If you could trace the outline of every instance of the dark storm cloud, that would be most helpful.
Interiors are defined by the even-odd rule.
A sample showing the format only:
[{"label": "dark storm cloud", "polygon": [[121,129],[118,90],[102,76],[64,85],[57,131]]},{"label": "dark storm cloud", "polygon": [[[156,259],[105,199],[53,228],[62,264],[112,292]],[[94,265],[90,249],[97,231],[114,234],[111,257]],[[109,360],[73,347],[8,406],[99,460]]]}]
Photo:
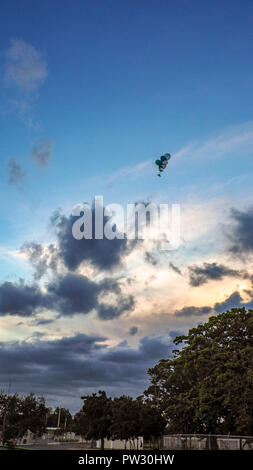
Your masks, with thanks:
[{"label": "dark storm cloud", "polygon": [[124,313],[132,311],[134,309],[135,303],[134,297],[132,295],[126,296],[121,295],[121,297],[117,299],[117,305],[114,306],[101,303],[98,307],[97,309],[99,318],[103,320],[108,320],[113,319],[118,317]]},{"label": "dark storm cloud", "polygon": [[71,394],[79,398],[81,394],[97,390],[98,388],[109,389],[111,393],[118,395],[124,393],[130,388],[137,394],[142,393],[147,384],[147,369],[155,364],[159,359],[168,357],[172,348],[172,343],[160,337],[151,338],[147,337],[141,339],[137,347],[131,348],[126,345],[109,348],[104,344],[106,338],[99,336],[88,336],[84,334],[79,334],[75,336],[52,341],[42,341],[37,338],[32,342],[0,343],[0,359],[1,363],[0,374],[0,380],[2,384],[7,384],[11,378],[15,392],[26,393],[32,391],[37,394],[57,397]]},{"label": "dark storm cloud", "polygon": [[[102,239],[95,239],[94,230],[95,223],[94,208],[92,211],[92,216],[93,238],[77,240],[72,236],[72,224],[79,218],[71,216],[67,217],[56,213],[51,219],[57,230],[58,243],[59,247],[59,256],[63,261],[66,267],[70,270],[74,271],[85,261],[90,262],[95,267],[101,270],[110,270],[120,265],[123,258],[129,251],[134,243],[130,242],[127,242],[126,238],[122,239],[116,239],[110,240],[106,238]],[[108,221],[110,217],[104,217],[104,224]]]},{"label": "dark storm cloud", "polygon": [[[91,281],[86,277],[78,274],[69,273],[66,275],[55,279],[55,281],[48,284],[48,292],[54,296],[56,308],[60,313],[60,315],[71,316],[75,314],[88,314],[92,309],[96,309],[98,313],[98,317],[103,320],[107,320],[116,318],[126,312],[130,311],[134,308],[135,302],[133,296],[124,296],[119,283],[114,280],[106,279],[98,283]],[[116,294],[117,299],[116,304],[110,302],[106,304],[103,300],[103,296],[107,294]]]},{"label": "dark storm cloud", "polygon": [[184,332],[180,330],[171,330],[169,333],[170,338],[173,340],[178,336],[184,335]]},{"label": "dark storm cloud", "polygon": [[166,344],[163,340],[161,336],[153,338],[145,337],[140,340],[139,348],[137,349],[134,348],[130,349],[118,349],[116,355],[114,350],[107,352],[104,357],[104,361],[114,363],[120,362],[122,364],[134,363],[136,364],[145,362],[151,360],[158,360],[162,358],[167,357],[169,352],[168,345],[168,341]]},{"label": "dark storm cloud", "polygon": [[128,333],[132,336],[134,336],[136,333],[137,335],[138,329],[136,326],[132,326],[129,330],[129,332]]},{"label": "dark storm cloud", "polygon": [[145,252],[145,261],[153,266],[156,266],[158,263],[157,257],[152,253],[148,252]]},{"label": "dark storm cloud", "polygon": [[[76,314],[87,314],[94,309],[97,310],[99,318],[103,320],[113,319],[118,317],[124,313],[131,311],[134,307],[135,303],[133,296],[127,296],[123,294],[120,284],[114,280],[105,279],[99,283],[95,283],[84,276],[72,273],[69,273],[64,276],[57,276],[52,281],[47,284],[47,290],[43,293],[37,284],[29,286],[23,283],[15,284],[11,282],[6,282],[0,285],[0,316],[9,315],[16,315],[30,317],[35,315],[43,309],[49,309],[58,312],[59,316],[72,316]],[[46,319],[40,318],[36,320],[38,325],[53,321]],[[116,295],[116,301],[111,302],[110,297],[111,294]],[[109,294],[109,301],[105,302],[103,297]]]},{"label": "dark storm cloud", "polygon": [[236,209],[231,209],[231,217],[235,223],[231,230],[228,236],[232,242],[230,249],[231,252],[236,255],[245,255],[253,253],[253,207],[248,208],[250,209],[244,211],[240,211]]},{"label": "dark storm cloud", "polygon": [[207,306],[201,307],[190,306],[188,307],[183,307],[182,309],[178,310],[175,311],[175,315],[178,317],[186,317],[193,316],[206,315],[212,312],[213,310],[212,308]]},{"label": "dark storm cloud", "polygon": [[253,308],[253,299],[248,302],[243,302],[243,300],[239,292],[235,291],[227,298],[224,302],[216,303],[214,307],[215,312],[220,313],[229,310],[233,308],[246,307],[244,308],[249,309]]},{"label": "dark storm cloud", "polygon": [[98,307],[98,300],[97,298],[100,291],[99,285],[94,282],[90,281],[87,277],[71,273],[64,276],[60,276],[48,284],[48,292],[54,297],[56,310],[60,312],[61,315],[71,315],[79,313],[89,313],[94,308]]},{"label": "dark storm cloud", "polygon": [[[50,225],[55,229],[58,243],[45,246],[35,242],[25,242],[21,248],[21,251],[26,253],[35,271],[34,278],[39,280],[48,270],[57,271],[63,261],[66,268],[72,272],[77,270],[84,262],[89,263],[99,270],[105,271],[109,272],[117,267],[121,267],[125,256],[132,252],[136,246],[141,240],[129,239],[122,233],[122,238],[118,237],[111,240],[107,238],[99,239],[95,237],[95,207],[91,207],[91,239],[86,238],[76,239],[73,235],[73,227],[80,219],[80,232],[84,231],[84,224],[87,219],[82,220],[83,214],[81,206],[78,217],[72,215],[66,216],[61,214],[59,210],[54,212],[50,219]],[[103,215],[104,208],[98,205],[98,209],[102,214],[102,226],[103,228],[110,223],[111,217]],[[115,231],[117,225],[112,225],[111,232]]]},{"label": "dark storm cloud", "polygon": [[[125,313],[129,312],[133,310],[135,306],[135,298],[131,295],[125,295],[122,293],[122,289],[119,282],[112,279],[106,278],[99,284],[100,292],[100,301],[97,307],[98,315],[100,319],[104,320],[108,320],[116,318]],[[116,295],[116,305],[109,304],[104,302],[103,299],[108,292]]]},{"label": "dark storm cloud", "polygon": [[174,270],[177,274],[182,275],[181,270],[171,262],[170,261],[169,266],[170,266],[172,270]]},{"label": "dark storm cloud", "polygon": [[41,318],[39,319],[35,319],[34,321],[34,325],[38,326],[50,324],[54,322],[54,319],[45,319]]},{"label": "dark storm cloud", "polygon": [[20,187],[25,185],[26,181],[26,172],[22,168],[18,162],[16,158],[11,158],[8,163],[8,169],[9,173],[8,180],[9,185],[18,186]]},{"label": "dark storm cloud", "polygon": [[0,316],[9,315],[17,315],[27,317],[32,315],[38,308],[43,309],[52,307],[52,299],[50,296],[46,295],[41,292],[39,287],[35,284],[31,286],[26,285],[22,282],[15,284],[11,282],[5,282],[0,285]]},{"label": "dark storm cloud", "polygon": [[32,150],[32,159],[36,162],[38,166],[42,167],[46,167],[48,165],[51,158],[52,153],[53,145],[52,141],[47,139],[40,139],[33,145]]},{"label": "dark storm cloud", "polygon": [[140,340],[140,346],[139,350],[141,355],[147,358],[159,360],[160,359],[168,356],[168,344],[164,342],[163,341],[161,336],[160,336],[153,338],[145,337]]},{"label": "dark storm cloud", "polygon": [[203,284],[211,280],[222,280],[225,276],[236,277],[240,277],[243,275],[240,271],[229,268],[222,264],[218,264],[214,262],[215,263],[204,263],[203,266],[189,266],[190,278],[190,284],[195,287]]},{"label": "dark storm cloud", "polygon": [[194,307],[196,306],[183,307],[182,309],[174,311],[177,317],[181,317],[198,316],[211,314],[213,315],[217,313],[222,313],[233,308],[237,308],[244,307],[247,309],[253,308],[253,298],[248,302],[244,302],[239,292],[235,291],[223,302],[218,302],[213,306]]}]

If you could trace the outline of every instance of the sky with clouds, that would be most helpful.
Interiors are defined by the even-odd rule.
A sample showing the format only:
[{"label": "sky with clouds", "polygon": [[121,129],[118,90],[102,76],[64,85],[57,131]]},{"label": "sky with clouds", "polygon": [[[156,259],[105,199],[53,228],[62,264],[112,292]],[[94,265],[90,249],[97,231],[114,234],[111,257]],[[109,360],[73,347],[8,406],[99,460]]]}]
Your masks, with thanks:
[{"label": "sky with clouds", "polygon": [[[253,206],[252,202],[253,140],[252,87],[253,83],[252,42],[253,5],[251,1],[158,1],[77,0],[61,2],[57,0],[10,0],[0,4],[0,228],[0,389],[23,393],[33,392],[46,397],[49,404],[67,406],[75,413],[81,406],[80,396],[103,388],[112,396],[122,394],[139,395],[148,384],[146,370],[163,357],[168,357],[174,348],[173,338],[215,315],[233,307],[253,308]],[[160,251],[158,240],[75,240],[72,235],[72,208],[85,201],[91,205],[95,195],[103,195],[104,205],[115,203],[124,206],[141,201],[158,204],[181,204],[181,244],[176,250]],[[158,179],[154,160],[169,151],[172,157],[162,177]]]}]

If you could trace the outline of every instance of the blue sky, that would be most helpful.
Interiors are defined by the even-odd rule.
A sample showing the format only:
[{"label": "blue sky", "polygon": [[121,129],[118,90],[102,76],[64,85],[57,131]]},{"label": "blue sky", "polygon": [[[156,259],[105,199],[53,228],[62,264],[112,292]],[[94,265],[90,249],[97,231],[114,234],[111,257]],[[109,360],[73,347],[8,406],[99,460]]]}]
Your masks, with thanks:
[{"label": "blue sky", "polygon": [[[1,6],[1,36],[2,54],[8,48],[10,37],[21,38],[31,44],[39,51],[47,64],[48,77],[40,88],[32,110],[33,118],[41,128],[42,134],[50,136],[55,142],[55,157],[45,186],[52,185],[58,187],[60,179],[70,177],[75,181],[83,172],[83,178],[97,173],[98,168],[114,171],[123,166],[134,164],[168,149],[174,153],[190,141],[208,136],[230,125],[245,122],[251,119],[250,101],[252,86],[252,3],[245,1],[243,6],[236,2],[175,2],[90,1],[82,0],[73,2],[44,1],[9,2]],[[25,129],[13,119],[2,118],[1,127],[4,131],[2,144],[4,153],[25,156],[29,151],[29,144],[37,133]]]},{"label": "blue sky", "polygon": [[[238,292],[237,302],[246,305],[250,300],[245,293],[250,287],[250,265],[243,258],[231,259],[230,245],[233,238],[242,247],[238,235],[251,219],[253,125],[252,106],[253,67],[252,56],[252,29],[253,5],[251,1],[215,1],[123,0],[28,1],[10,0],[0,5],[0,228],[0,310],[0,332],[4,347],[11,347],[13,341],[22,341],[39,347],[40,343],[63,341],[78,334],[106,336],[106,347],[114,349],[125,342],[128,353],[141,352],[148,341],[161,352],[171,330],[184,331],[204,318],[192,313],[184,317],[175,313],[186,307],[212,306]],[[41,305],[37,306],[33,315],[3,309],[4,283],[9,282],[17,287],[20,276],[30,287],[36,281],[38,288],[47,290],[48,282],[56,282],[58,273],[48,270],[45,276],[34,280],[34,265],[28,255],[20,251],[22,244],[36,242],[46,251],[50,243],[60,250],[60,239],[56,229],[49,225],[50,216],[58,209],[67,217],[75,203],[92,200],[96,194],[102,194],[106,203],[131,203],[140,200],[181,204],[183,245],[180,249],[155,263],[144,263],[145,248],[131,254],[109,272],[98,271],[91,258],[77,269],[78,275],[86,276],[94,282],[98,279],[135,279],[135,284],[121,286],[135,301],[135,309],[119,313],[110,323],[97,318],[98,305],[91,314],[56,317],[53,309],[43,313],[51,323],[38,325],[35,321]],[[165,152],[171,152],[172,158],[162,178],[157,178],[154,160]],[[194,286],[188,281],[192,264],[203,267],[206,281]],[[238,276],[224,268],[216,280],[207,273],[213,264],[237,267]],[[233,207],[244,215],[240,218],[230,215]],[[128,329],[137,326],[137,334],[128,336]],[[178,268],[181,274],[168,268],[169,262]],[[68,275],[68,266],[64,265],[62,272]],[[247,270],[249,276],[243,278],[242,270]],[[100,387],[108,386],[101,377]],[[137,388],[133,386],[128,392],[134,394]],[[159,286],[166,287],[162,295]],[[96,387],[88,381],[85,386]],[[20,383],[15,389],[23,391]],[[154,324],[154,309],[157,316]]]}]

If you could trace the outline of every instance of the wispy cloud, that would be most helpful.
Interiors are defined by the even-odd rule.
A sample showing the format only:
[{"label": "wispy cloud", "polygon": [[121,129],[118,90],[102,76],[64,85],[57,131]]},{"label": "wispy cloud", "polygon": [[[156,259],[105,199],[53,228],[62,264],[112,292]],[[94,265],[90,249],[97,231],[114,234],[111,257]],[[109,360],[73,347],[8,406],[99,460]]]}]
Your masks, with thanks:
[{"label": "wispy cloud", "polygon": [[32,150],[32,159],[36,162],[38,166],[42,167],[46,167],[48,165],[51,158],[52,153],[53,143],[51,140],[45,139],[40,139],[33,145]]},{"label": "wispy cloud", "polygon": [[5,70],[3,79],[5,86],[12,86],[25,93],[34,93],[45,80],[47,76],[47,67],[45,61],[42,60],[38,51],[30,44],[19,38],[12,38],[10,46],[6,52],[6,57]]},{"label": "wispy cloud", "polygon": [[16,158],[11,158],[8,163],[9,176],[8,180],[9,184],[15,186],[20,187],[24,187],[26,183],[26,171],[22,169]]},{"label": "wispy cloud", "polygon": [[187,159],[194,158],[201,158],[205,159],[210,158],[216,158],[234,155],[244,155],[252,152],[253,142],[253,122],[248,122],[240,125],[229,127],[219,134],[202,142],[192,142],[174,154],[174,160],[183,158]]},{"label": "wispy cloud", "polygon": [[133,176],[139,174],[143,171],[147,169],[152,167],[152,162],[151,160],[147,160],[134,165],[125,167],[115,172],[107,179],[107,183],[109,184],[121,178],[123,178],[127,176]]},{"label": "wispy cloud", "polygon": [[[202,141],[198,141],[190,142],[173,154],[170,164],[174,165],[183,160],[217,158],[247,155],[252,152],[253,144],[253,121],[227,128],[217,135]],[[150,170],[154,169],[154,162],[151,160],[145,160],[135,165],[124,167],[115,172],[107,179],[106,183],[110,184],[117,180],[127,177],[133,177],[141,174],[146,173]],[[239,179],[238,175],[226,184],[226,185],[233,183],[235,179]]]},{"label": "wispy cloud", "polygon": [[11,38],[9,47],[5,52],[5,61],[3,65],[3,71],[2,84],[5,88],[5,92],[9,90],[8,95],[5,93],[5,103],[2,103],[2,113],[7,114],[14,114],[24,123],[29,127],[38,130],[40,127],[32,115],[33,103],[38,97],[39,87],[43,84],[46,79],[48,74],[46,61],[41,56],[40,52],[31,44],[25,41],[21,38]]}]

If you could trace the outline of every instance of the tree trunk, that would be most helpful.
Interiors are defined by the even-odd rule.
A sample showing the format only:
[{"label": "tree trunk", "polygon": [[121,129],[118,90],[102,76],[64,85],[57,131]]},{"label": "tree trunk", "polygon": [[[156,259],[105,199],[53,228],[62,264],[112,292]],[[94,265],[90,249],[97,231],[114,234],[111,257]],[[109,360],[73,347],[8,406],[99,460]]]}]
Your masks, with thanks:
[{"label": "tree trunk", "polygon": [[104,450],[104,437],[102,437],[101,440],[101,450]]}]

